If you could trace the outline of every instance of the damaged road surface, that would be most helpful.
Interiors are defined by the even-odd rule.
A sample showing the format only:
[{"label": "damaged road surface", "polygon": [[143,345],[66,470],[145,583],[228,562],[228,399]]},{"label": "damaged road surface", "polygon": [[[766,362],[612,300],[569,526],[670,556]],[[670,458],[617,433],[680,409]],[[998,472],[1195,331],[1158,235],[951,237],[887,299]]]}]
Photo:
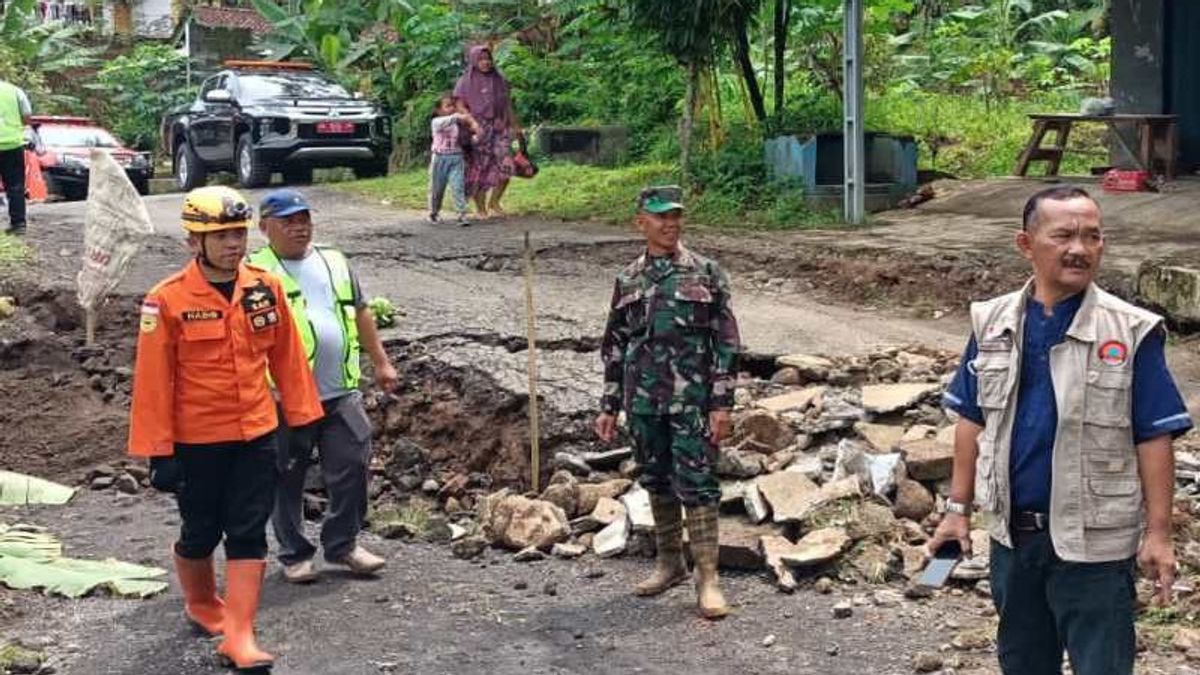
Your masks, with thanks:
[{"label": "damaged road surface", "polygon": [[[744,432],[722,457],[732,517],[758,523],[727,532],[742,559],[723,572],[723,586],[735,614],[719,624],[698,620],[689,583],[651,600],[630,591],[652,566],[634,493],[579,496],[584,484],[628,485],[627,455],[596,443],[590,429],[602,386],[598,348],[614,273],[638,251],[627,231],[606,225],[507,219],[464,228],[429,225],[415,212],[397,212],[314,186],[316,238],[346,251],[368,296],[385,295],[406,315],[383,334],[403,385],[394,395],[367,391],[367,405],[376,427],[371,489],[373,533],[363,534],[365,545],[389,559],[378,579],[359,579],[327,564],[313,586],[288,586],[272,559],[258,623],[259,643],[277,656],[274,672],[289,675],[404,673],[431,675],[820,673],[996,672],[990,639],[994,618],[986,584],[970,580],[932,597],[906,596],[903,573],[929,519],[945,464],[935,433],[948,424],[930,397],[967,334],[962,311],[934,320],[821,302],[805,291],[838,284],[829,274],[861,274],[860,267],[793,265],[721,234],[690,237],[692,246],[730,264],[735,282],[734,302],[748,351],[739,398]],[[101,315],[99,346],[82,349],[82,326],[70,298],[79,252],[83,205],[51,203],[33,212],[29,229],[38,264],[1,283],[0,294],[16,296],[18,313],[0,323],[1,467],[82,487],[70,504],[0,509],[0,522],[46,526],[73,557],[112,558],[167,568],[179,522],[174,500],[147,487],[145,469],[123,458],[131,360],[141,293],[186,258],[178,222],[180,194],[145,200],[158,229]],[[71,601],[0,588],[0,649],[13,644],[41,659],[29,672],[105,675],[221,674],[210,643],[187,624],[174,577],[169,592],[141,601],[97,596]],[[488,547],[475,530],[487,496],[507,488],[514,497],[530,490],[525,325],[520,243],[527,228],[538,252],[536,288],[543,497],[567,494],[570,523],[543,552]],[[776,484],[845,486],[861,473],[862,485],[831,496],[854,504],[791,517]],[[908,472],[873,470],[876,460],[849,451],[849,436],[885,454],[909,443]],[[836,550],[819,564],[790,550],[802,521]],[[923,387],[889,413],[886,391],[860,389],[914,379]],[[851,520],[868,511],[901,523],[859,537]],[[305,499],[313,529],[324,503],[317,480]],[[788,595],[773,567],[799,559]],[[600,541],[600,528],[620,529],[629,517],[628,542]],[[872,494],[875,478],[890,484],[895,505]],[[893,426],[861,424],[878,410]],[[774,355],[828,355],[789,363]],[[912,344],[934,356],[885,348]],[[1176,672],[1153,660],[1144,672]],[[760,536],[776,546],[760,557]]]}]

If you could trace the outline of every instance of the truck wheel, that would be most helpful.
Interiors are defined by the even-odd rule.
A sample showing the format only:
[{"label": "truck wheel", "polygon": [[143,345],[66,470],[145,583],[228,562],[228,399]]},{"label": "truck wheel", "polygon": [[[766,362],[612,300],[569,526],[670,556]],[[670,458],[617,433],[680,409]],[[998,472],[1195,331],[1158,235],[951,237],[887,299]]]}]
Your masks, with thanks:
[{"label": "truck wheel", "polygon": [[250,134],[246,133],[242,135],[238,142],[236,159],[238,182],[243,187],[249,189],[265,186],[270,182],[271,174],[271,169],[259,156],[253,149]]},{"label": "truck wheel", "polygon": [[175,161],[175,174],[177,185],[181,190],[188,191],[204,185],[207,179],[207,171],[203,164],[188,143],[184,140],[176,150]]},{"label": "truck wheel", "polygon": [[365,179],[381,177],[388,175],[388,164],[385,159],[384,161],[359,166],[354,168],[356,178],[361,179]]},{"label": "truck wheel", "polygon": [[313,169],[310,167],[292,168],[283,170],[282,173],[285,184],[296,185],[304,185],[313,183]]}]

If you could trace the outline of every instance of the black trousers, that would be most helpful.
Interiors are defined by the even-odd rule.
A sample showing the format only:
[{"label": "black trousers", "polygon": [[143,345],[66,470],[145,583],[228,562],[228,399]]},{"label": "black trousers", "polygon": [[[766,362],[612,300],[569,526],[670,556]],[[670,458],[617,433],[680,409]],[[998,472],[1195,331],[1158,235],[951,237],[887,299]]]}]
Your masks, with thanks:
[{"label": "black trousers", "polygon": [[250,441],[209,444],[175,444],[175,453],[181,465],[182,480],[177,496],[181,519],[181,533],[174,550],[182,557],[192,559],[207,559],[224,538],[226,559],[265,559],[268,551],[266,525],[272,510],[277,479],[277,434],[272,432]]},{"label": "black trousers", "polygon": [[23,146],[15,149],[0,151],[0,178],[3,182],[7,197],[10,225],[11,229],[23,229],[26,222],[25,165],[25,151]]}]

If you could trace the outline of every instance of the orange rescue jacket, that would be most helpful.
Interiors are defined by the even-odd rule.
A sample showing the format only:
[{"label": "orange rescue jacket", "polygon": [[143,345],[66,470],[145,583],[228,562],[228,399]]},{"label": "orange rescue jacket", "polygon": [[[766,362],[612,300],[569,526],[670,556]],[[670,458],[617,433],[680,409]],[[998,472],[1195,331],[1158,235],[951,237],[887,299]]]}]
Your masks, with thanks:
[{"label": "orange rescue jacket", "polygon": [[232,300],[227,300],[205,277],[195,260],[185,268],[153,287],[142,305],[134,375],[128,453],[137,456],[170,456],[176,442],[200,444],[251,440],[274,430],[278,425],[276,405],[266,377],[268,368],[278,388],[286,423],[297,427],[321,419],[323,411],[314,379],[279,280],[264,269],[244,263],[240,266]]}]

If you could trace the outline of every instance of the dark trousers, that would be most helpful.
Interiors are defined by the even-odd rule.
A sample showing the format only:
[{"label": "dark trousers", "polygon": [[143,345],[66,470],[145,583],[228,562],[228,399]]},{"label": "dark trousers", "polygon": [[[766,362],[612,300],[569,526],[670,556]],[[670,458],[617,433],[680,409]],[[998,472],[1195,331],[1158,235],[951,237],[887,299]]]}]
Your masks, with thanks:
[{"label": "dark trousers", "polygon": [[10,228],[16,230],[23,229],[26,222],[25,170],[25,149],[21,147],[16,149],[0,151],[0,178],[3,182],[7,197]]},{"label": "dark trousers", "polygon": [[1134,618],[1135,589],[1133,559],[1096,563],[1067,562],[1056,556],[1048,531],[1017,534],[1012,550],[993,540],[990,555],[990,570],[993,598],[999,615],[998,654],[1004,675],[1061,675],[1064,648],[1068,654],[1074,675],[1132,675],[1136,649]]},{"label": "dark trousers", "polygon": [[304,535],[303,496],[307,473],[313,463],[312,452],[314,443],[318,450],[320,468],[329,503],[320,535],[324,558],[329,561],[336,561],[353,551],[367,513],[371,428],[359,392],[323,402],[327,414],[303,435],[292,433],[284,427],[280,427],[280,479],[271,522],[280,547],[279,558],[283,564],[290,565],[313,558],[317,547]]},{"label": "dark trousers", "polygon": [[180,537],[174,549],[181,557],[192,559],[203,559],[209,557],[224,537],[226,559],[265,559],[267,554],[266,524],[271,512],[277,477],[276,461],[277,449],[276,436],[274,432],[250,441],[209,444],[175,444],[175,453],[180,463],[182,479],[177,496],[182,521]]},{"label": "dark trousers", "polygon": [[709,439],[709,426],[706,412],[693,410],[673,415],[654,415],[632,414],[627,416],[628,429],[633,441],[635,458],[641,472],[639,482],[649,493],[666,496],[675,496],[685,505],[691,507],[717,504],[720,500],[720,486],[715,473],[717,465],[717,449]]}]

